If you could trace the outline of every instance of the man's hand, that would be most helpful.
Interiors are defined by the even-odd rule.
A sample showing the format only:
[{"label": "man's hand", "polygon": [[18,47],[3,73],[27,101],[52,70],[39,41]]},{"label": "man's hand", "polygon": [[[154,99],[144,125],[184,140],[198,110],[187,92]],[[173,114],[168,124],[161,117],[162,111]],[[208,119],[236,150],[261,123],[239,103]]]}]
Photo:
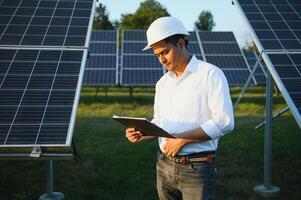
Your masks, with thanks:
[{"label": "man's hand", "polygon": [[141,142],[143,140],[143,136],[141,132],[136,130],[133,128],[127,128],[125,132],[126,133],[126,137],[130,142],[135,143]]},{"label": "man's hand", "polygon": [[163,147],[163,153],[168,156],[174,157],[181,149],[185,144],[185,143],[182,139],[178,138],[174,139],[166,139],[165,138],[166,142]]}]

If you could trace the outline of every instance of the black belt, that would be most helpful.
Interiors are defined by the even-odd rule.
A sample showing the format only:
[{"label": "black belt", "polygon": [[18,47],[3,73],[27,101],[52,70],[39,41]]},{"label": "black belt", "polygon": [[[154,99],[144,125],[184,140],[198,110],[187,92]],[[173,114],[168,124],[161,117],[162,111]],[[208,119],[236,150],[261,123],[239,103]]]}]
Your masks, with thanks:
[{"label": "black belt", "polygon": [[205,152],[190,154],[189,155],[177,156],[173,157],[165,155],[164,153],[160,152],[160,158],[164,160],[168,160],[173,162],[178,163],[185,165],[190,163],[203,162],[213,163],[215,155],[215,151],[207,151],[209,152]]}]

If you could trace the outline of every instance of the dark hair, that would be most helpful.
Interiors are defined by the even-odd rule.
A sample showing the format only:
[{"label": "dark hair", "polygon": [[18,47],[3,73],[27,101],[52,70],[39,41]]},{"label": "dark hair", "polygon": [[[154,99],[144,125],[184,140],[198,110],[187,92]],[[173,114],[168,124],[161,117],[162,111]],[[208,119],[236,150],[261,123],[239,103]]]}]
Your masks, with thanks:
[{"label": "dark hair", "polygon": [[178,40],[182,38],[185,42],[185,47],[187,47],[188,43],[188,39],[186,35],[180,34],[175,34],[177,35],[173,35],[169,37],[164,39],[163,41],[168,44],[174,44],[172,45],[177,46]]}]

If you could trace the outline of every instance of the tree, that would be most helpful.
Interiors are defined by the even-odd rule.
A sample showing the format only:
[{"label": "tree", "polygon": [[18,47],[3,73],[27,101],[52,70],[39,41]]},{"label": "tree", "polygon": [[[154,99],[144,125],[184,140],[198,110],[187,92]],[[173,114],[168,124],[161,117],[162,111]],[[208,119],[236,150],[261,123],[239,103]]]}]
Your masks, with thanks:
[{"label": "tree", "polygon": [[124,29],[147,29],[150,24],[157,18],[170,15],[166,9],[160,3],[155,0],[145,0],[144,2],[140,3],[139,7],[134,14],[122,14],[121,16],[121,20],[119,24],[119,28]]},{"label": "tree", "polygon": [[215,25],[215,24],[212,13],[209,11],[202,11],[199,16],[197,21],[194,23],[196,31],[197,30],[204,30],[211,31]]},{"label": "tree", "polygon": [[108,14],[106,10],[106,7],[100,3],[99,3],[97,8],[96,9],[96,13],[94,18],[93,29],[114,29],[114,27],[110,21],[109,20]]}]

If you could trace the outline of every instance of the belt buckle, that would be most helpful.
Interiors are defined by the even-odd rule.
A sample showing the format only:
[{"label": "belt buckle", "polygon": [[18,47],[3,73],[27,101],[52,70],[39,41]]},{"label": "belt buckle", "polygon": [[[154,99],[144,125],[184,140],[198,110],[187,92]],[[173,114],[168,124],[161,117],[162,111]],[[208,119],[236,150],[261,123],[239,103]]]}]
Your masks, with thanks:
[{"label": "belt buckle", "polygon": [[210,153],[210,155],[207,155],[206,159],[207,157],[207,162],[211,164],[212,162],[213,164],[213,157]]},{"label": "belt buckle", "polygon": [[180,163],[184,165],[188,164],[187,163],[187,161],[186,156],[183,156],[179,158]]}]

